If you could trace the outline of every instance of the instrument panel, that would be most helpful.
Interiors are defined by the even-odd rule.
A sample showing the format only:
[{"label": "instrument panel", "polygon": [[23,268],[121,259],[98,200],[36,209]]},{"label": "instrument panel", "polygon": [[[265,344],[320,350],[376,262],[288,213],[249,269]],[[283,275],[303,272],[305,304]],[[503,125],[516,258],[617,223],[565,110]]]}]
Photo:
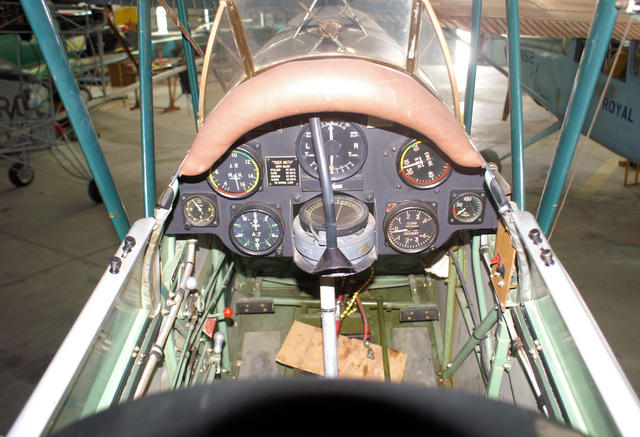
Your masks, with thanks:
[{"label": "instrument panel", "polygon": [[[356,257],[373,248],[375,257],[382,255],[425,253],[440,247],[460,229],[496,229],[497,215],[492,203],[487,201],[481,169],[461,168],[450,161],[433,142],[400,125],[359,115],[341,114],[322,114],[321,128],[335,197],[334,206],[338,230],[339,245]],[[217,235],[230,250],[245,256],[301,256],[310,261],[324,245],[324,215],[313,140],[307,117],[292,117],[259,127],[246,135],[213,165],[210,171],[202,176],[181,178],[177,204],[168,224],[167,233],[175,235],[209,233]]]}]

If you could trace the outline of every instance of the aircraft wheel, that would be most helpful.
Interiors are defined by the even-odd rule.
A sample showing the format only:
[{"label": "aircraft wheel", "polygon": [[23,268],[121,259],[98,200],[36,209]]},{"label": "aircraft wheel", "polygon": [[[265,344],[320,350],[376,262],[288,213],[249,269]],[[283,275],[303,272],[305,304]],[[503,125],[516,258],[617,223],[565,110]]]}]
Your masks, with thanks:
[{"label": "aircraft wheel", "polygon": [[32,167],[25,165],[21,163],[15,163],[9,168],[8,175],[10,181],[17,187],[23,187],[28,185],[32,183],[35,177],[35,173]]},{"label": "aircraft wheel", "polygon": [[484,159],[488,162],[492,162],[496,164],[498,168],[498,172],[502,170],[502,165],[500,159],[500,158],[497,152],[491,149],[485,149],[480,152]]},{"label": "aircraft wheel", "polygon": [[97,186],[95,182],[96,181],[92,179],[89,183],[88,186],[88,194],[91,199],[95,202],[97,203],[101,203],[104,201],[103,200]]}]

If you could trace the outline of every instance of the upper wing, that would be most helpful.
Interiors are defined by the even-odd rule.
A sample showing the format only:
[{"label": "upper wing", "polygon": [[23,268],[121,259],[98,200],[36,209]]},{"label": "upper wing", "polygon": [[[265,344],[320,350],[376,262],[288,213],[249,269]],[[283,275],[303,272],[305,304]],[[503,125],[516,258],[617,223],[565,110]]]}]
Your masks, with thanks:
[{"label": "upper wing", "polygon": [[[596,4],[596,0],[519,0],[520,34],[527,36],[556,37],[579,37],[586,38],[588,34]],[[431,2],[442,26],[471,30],[471,16],[472,0],[432,0]],[[505,0],[483,0],[481,33],[488,34],[507,34],[507,26]],[[630,17],[620,15],[612,36],[619,39],[623,36],[624,30]],[[630,27],[627,39],[640,39],[640,23],[633,23]]]}]

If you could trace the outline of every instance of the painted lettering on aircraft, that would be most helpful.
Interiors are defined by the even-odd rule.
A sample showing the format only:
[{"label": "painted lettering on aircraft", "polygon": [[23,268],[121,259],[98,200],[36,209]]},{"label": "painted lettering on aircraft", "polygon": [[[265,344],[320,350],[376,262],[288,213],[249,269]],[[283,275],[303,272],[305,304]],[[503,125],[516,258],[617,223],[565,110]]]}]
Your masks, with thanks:
[{"label": "painted lettering on aircraft", "polygon": [[[24,118],[27,112],[29,112],[24,94],[17,94],[11,99],[0,95],[0,118],[7,118],[11,120],[18,118]],[[39,107],[34,112],[41,117],[48,115]]]},{"label": "painted lettering on aircraft", "polygon": [[611,99],[604,98],[601,107],[601,111],[606,111],[619,117],[629,122],[630,123],[634,123],[634,120],[632,118],[632,107],[615,101]]}]

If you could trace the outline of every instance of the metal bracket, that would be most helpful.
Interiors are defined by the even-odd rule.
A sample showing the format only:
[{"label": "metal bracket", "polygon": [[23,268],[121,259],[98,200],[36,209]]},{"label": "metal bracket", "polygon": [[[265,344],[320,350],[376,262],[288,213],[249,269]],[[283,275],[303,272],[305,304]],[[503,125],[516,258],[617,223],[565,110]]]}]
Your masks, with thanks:
[{"label": "metal bracket", "polygon": [[439,314],[438,308],[434,305],[432,306],[415,307],[405,308],[400,310],[400,322],[411,322],[432,321],[436,321],[440,319]]},{"label": "metal bracket", "polygon": [[274,303],[272,299],[259,299],[255,300],[248,300],[238,301],[236,304],[236,314],[266,314],[275,312],[275,307]]}]

